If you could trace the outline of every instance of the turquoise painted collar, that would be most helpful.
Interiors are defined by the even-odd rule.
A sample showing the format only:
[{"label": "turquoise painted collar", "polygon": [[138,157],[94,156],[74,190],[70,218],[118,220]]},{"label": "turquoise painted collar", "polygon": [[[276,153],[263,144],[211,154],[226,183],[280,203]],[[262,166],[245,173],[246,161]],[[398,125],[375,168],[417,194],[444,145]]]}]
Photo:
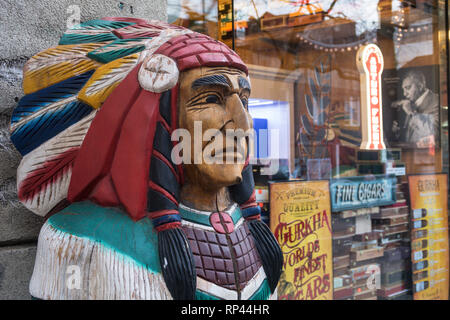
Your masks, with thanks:
[{"label": "turquoise painted collar", "polygon": [[[186,221],[198,224],[209,227],[212,227],[210,220],[210,216],[213,212],[206,211],[202,211],[190,208],[180,203],[179,208],[179,212],[182,219]],[[241,210],[237,204],[235,204],[228,209],[223,211],[230,215],[235,226],[243,216]]]}]

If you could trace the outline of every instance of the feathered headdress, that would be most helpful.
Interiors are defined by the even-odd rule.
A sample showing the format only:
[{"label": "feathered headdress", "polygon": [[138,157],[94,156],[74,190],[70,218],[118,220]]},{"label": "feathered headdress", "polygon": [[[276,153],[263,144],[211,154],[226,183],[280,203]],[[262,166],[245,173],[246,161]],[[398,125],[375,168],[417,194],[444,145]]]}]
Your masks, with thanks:
[{"label": "feathered headdress", "polygon": [[143,20],[130,18],[105,18],[84,23],[69,30],[63,35],[58,46],[46,50],[32,57],[25,65],[23,85],[25,95],[13,113],[11,123],[11,139],[23,157],[18,172],[18,196],[25,206],[37,214],[44,216],[66,199],[70,202],[90,198],[105,205],[122,205],[133,219],[139,219],[147,215],[150,202],[164,202],[158,211],[167,210],[165,214],[157,213],[165,221],[171,221],[168,216],[178,203],[177,192],[173,186],[158,185],[155,180],[149,179],[149,172],[153,171],[153,175],[160,175],[169,170],[174,174],[178,183],[182,181],[182,169],[172,164],[167,149],[171,147],[170,135],[177,125],[178,72],[202,66],[231,66],[247,72],[247,68],[238,56],[222,43],[184,28],[156,21],[147,22]]}]

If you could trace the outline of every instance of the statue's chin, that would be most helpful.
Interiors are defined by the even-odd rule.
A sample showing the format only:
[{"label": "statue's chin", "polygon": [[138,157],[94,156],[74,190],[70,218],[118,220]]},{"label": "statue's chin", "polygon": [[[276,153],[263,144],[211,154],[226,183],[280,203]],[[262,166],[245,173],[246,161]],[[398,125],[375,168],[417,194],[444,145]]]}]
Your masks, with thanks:
[{"label": "statue's chin", "polygon": [[210,186],[214,188],[217,187],[227,187],[233,185],[238,184],[242,182],[242,172],[244,165],[242,164],[211,164],[209,165],[205,165],[199,168],[200,173],[207,177],[208,181],[204,181]]}]

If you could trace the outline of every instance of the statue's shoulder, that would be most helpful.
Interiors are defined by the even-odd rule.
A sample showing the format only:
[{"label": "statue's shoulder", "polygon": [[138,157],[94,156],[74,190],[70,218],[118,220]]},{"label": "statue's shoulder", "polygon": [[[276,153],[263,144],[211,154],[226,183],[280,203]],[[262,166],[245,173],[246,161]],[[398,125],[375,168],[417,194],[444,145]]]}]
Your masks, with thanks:
[{"label": "statue's shoulder", "polygon": [[145,218],[138,221],[132,220],[126,212],[117,207],[103,207],[89,201],[85,201],[72,204],[52,216],[47,220],[46,225],[57,232],[74,237],[81,238],[94,243],[106,250],[112,250],[134,260],[136,263],[144,265],[148,268],[155,272],[160,272],[158,257],[158,251],[157,236],[150,219]]},{"label": "statue's shoulder", "polygon": [[87,201],[74,203],[53,215],[47,220],[41,230],[38,243],[35,267],[30,284],[30,293],[35,297],[42,299],[100,299],[104,300],[117,299],[172,299],[164,281],[160,268],[157,238],[150,219],[142,219],[134,222],[122,209],[103,207]]}]

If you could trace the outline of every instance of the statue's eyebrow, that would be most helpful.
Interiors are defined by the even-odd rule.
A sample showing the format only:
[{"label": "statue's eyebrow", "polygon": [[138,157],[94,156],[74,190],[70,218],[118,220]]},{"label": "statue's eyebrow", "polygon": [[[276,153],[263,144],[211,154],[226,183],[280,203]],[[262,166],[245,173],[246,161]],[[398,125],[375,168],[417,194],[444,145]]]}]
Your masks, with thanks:
[{"label": "statue's eyebrow", "polygon": [[209,76],[206,76],[198,79],[193,82],[192,87],[193,89],[197,89],[201,87],[210,86],[223,86],[227,88],[231,87],[226,77],[222,75],[213,75]]},{"label": "statue's eyebrow", "polygon": [[250,84],[247,79],[241,76],[238,78],[239,86],[241,89],[245,89],[249,91],[251,91],[251,87]]}]

